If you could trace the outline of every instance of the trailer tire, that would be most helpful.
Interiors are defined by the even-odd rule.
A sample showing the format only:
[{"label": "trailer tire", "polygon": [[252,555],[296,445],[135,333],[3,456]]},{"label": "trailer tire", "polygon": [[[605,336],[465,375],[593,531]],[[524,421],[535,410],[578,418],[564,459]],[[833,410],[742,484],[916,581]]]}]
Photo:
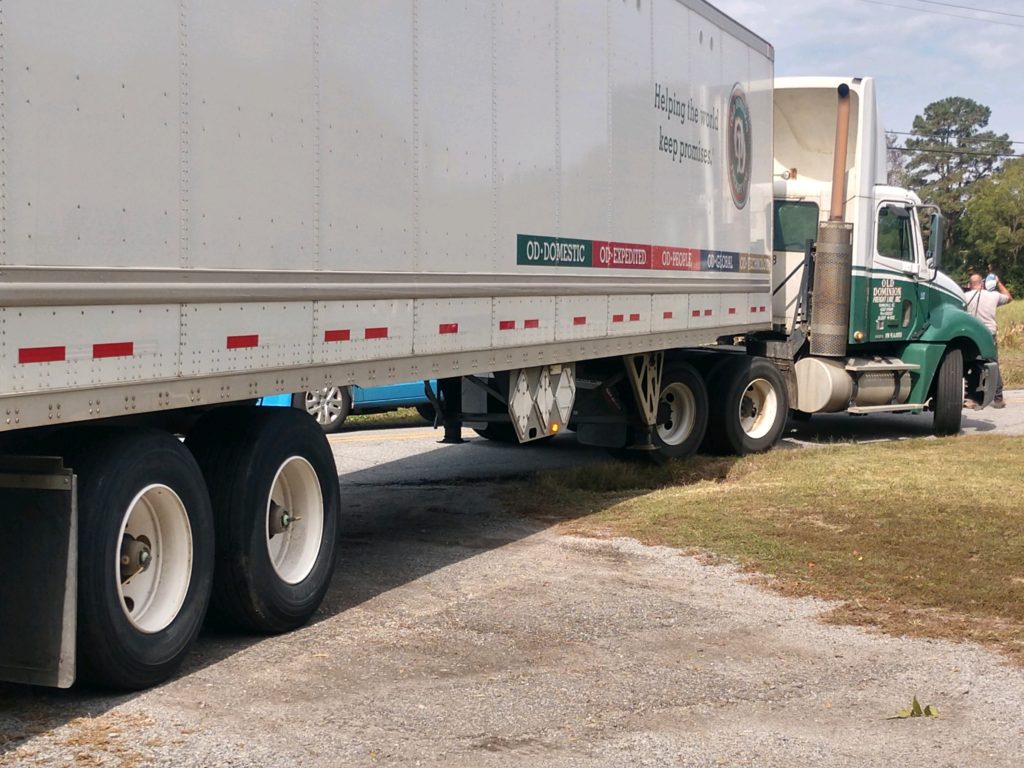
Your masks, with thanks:
[{"label": "trailer tire", "polygon": [[708,388],[712,393],[708,428],[703,450],[711,453],[744,455],[768,450],[780,440],[784,430],[789,409],[788,398],[784,380],[778,369],[764,357],[736,357],[717,371]]},{"label": "trailer tire", "polygon": [[658,424],[654,431],[654,442],[657,452],[668,458],[686,458],[695,453],[703,441],[707,427],[709,406],[707,388],[697,371],[689,365],[677,364],[666,369],[663,374],[661,393],[659,400],[659,414],[665,409],[666,421]]},{"label": "trailer tire", "polygon": [[319,606],[329,586],[334,568],[340,499],[336,468],[327,439],[315,423],[292,409],[225,408],[202,419],[186,440],[206,478],[212,500],[217,546],[211,613],[243,629],[266,634],[285,632],[305,624]]},{"label": "trailer tire", "polygon": [[934,400],[933,432],[938,436],[956,435],[960,432],[963,406],[963,359],[961,349],[949,349],[944,355],[937,373]]},{"label": "trailer tire", "polygon": [[320,389],[294,394],[292,403],[294,407],[304,410],[315,419],[325,433],[332,434],[339,431],[352,410],[352,399],[350,389],[344,386],[328,386]]},{"label": "trailer tire", "polygon": [[[202,624],[210,596],[213,569],[214,533],[210,503],[202,474],[192,456],[172,435],[154,430],[85,430],[74,430],[65,442],[76,447],[64,456],[78,477],[79,541],[78,578],[78,676],[81,681],[115,689],[136,690],[154,685],[172,676],[190,650]],[[139,569],[125,577],[127,568]]]}]

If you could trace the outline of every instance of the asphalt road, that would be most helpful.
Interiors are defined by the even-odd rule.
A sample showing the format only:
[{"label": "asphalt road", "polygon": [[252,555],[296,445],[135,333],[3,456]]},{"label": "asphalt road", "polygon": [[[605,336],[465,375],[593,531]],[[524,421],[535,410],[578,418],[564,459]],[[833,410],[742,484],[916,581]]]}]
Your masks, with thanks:
[{"label": "asphalt road", "polygon": [[[323,606],[309,626],[283,637],[253,638],[206,631],[179,677],[158,688],[126,697],[79,689],[64,692],[0,684],[0,766],[234,767],[279,766],[758,766],[864,766],[1016,768],[1024,751],[1024,672],[975,646],[893,638],[819,622],[827,603],[776,597],[731,568],[707,566],[674,550],[645,547],[628,540],[589,540],[565,535],[556,527],[512,514],[510,494],[489,479],[527,474],[529,470],[606,459],[564,435],[546,445],[509,447],[477,441],[442,446],[429,428],[350,433],[331,438],[340,473],[344,510],[337,575]],[[785,438],[795,448],[833,439],[899,439],[928,433],[927,417],[815,418]],[[967,415],[966,432],[1022,432],[1024,393],[1012,393],[1008,409]],[[939,708],[939,719],[891,720],[913,698]]]}]

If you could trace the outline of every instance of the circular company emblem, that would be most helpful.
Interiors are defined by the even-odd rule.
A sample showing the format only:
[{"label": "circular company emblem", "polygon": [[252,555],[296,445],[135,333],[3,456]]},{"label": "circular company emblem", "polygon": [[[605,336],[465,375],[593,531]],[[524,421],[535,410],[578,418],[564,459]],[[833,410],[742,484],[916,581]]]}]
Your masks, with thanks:
[{"label": "circular company emblem", "polygon": [[740,209],[744,208],[748,200],[751,178],[752,150],[752,128],[748,105],[742,89],[738,83],[733,88],[729,101],[727,146],[728,152],[730,187],[734,204]]}]

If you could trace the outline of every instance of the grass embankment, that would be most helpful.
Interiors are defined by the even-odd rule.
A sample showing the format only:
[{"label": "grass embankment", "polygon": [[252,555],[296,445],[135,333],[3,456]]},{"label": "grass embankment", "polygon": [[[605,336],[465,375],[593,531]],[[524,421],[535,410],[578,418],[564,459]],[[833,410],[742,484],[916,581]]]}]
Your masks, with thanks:
[{"label": "grass embankment", "polygon": [[400,409],[379,413],[353,414],[346,418],[342,430],[366,428],[389,427],[418,427],[431,426],[432,422],[424,420],[414,408],[400,408]]},{"label": "grass embankment", "polygon": [[650,544],[662,544],[736,563],[749,570],[774,576],[766,583],[787,594],[817,596],[844,601],[828,618],[838,622],[874,625],[892,633],[978,641],[999,648],[1024,663],[1024,438],[963,437],[940,440],[911,440],[879,445],[840,445],[808,450],[781,450],[740,459],[699,457],[657,468],[616,465],[544,473],[531,491],[526,505],[534,514],[569,517],[563,524],[568,531],[593,536],[629,536]]},{"label": "grass embankment", "polygon": [[1024,297],[1021,298],[999,309],[997,315],[997,323],[999,343],[1000,367],[1006,388],[1024,388]]}]

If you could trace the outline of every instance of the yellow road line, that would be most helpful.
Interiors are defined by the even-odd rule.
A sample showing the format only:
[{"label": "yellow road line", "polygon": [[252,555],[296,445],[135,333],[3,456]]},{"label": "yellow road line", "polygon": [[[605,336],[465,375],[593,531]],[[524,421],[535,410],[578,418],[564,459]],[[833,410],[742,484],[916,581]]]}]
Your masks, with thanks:
[{"label": "yellow road line", "polygon": [[[337,435],[329,436],[328,439],[331,444],[364,443],[375,442],[405,441],[421,439],[432,436],[436,436],[439,442],[443,435],[443,431],[426,429],[414,432],[395,435],[383,435],[379,432],[354,435]],[[471,430],[463,430],[462,437],[471,437],[473,434]]]}]

